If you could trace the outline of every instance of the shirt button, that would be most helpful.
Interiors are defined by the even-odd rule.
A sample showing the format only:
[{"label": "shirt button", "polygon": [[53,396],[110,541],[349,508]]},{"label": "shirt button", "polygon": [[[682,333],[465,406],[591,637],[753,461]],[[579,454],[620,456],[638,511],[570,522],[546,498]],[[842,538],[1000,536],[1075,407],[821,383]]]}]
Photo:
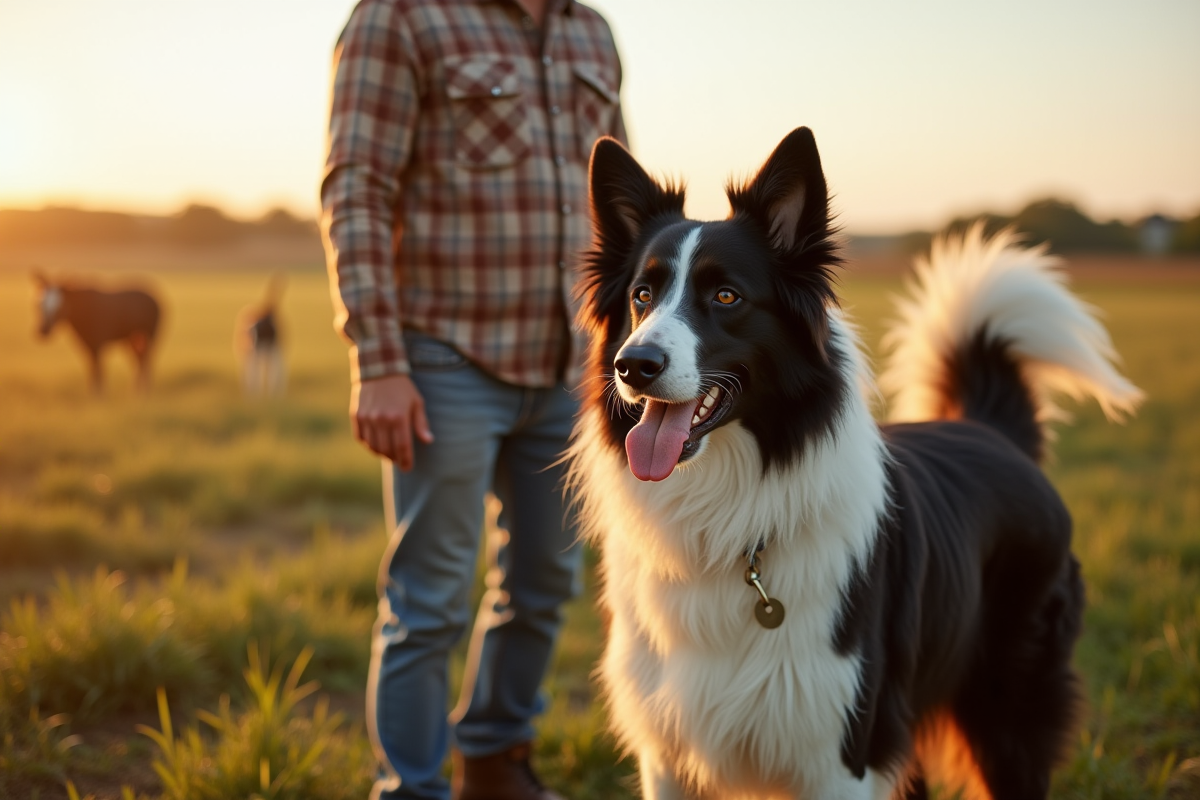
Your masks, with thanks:
[{"label": "shirt button", "polygon": [[564,203],[561,208],[562,214],[565,215],[570,215],[572,211],[572,208],[570,204],[566,204]]},{"label": "shirt button", "polygon": [[522,24],[525,29],[529,30],[534,28],[534,21],[532,16],[527,15],[522,18]]},{"label": "shirt button", "polygon": [[502,93],[502,87],[497,85],[492,87],[490,91],[493,96],[500,96]]},{"label": "shirt button", "polygon": [[558,268],[563,271],[566,267],[566,262],[564,261],[559,261],[558,264]]},{"label": "shirt button", "polygon": [[552,105],[550,108],[551,115],[556,115],[560,114],[561,110],[558,105]]},{"label": "shirt button", "polygon": [[546,66],[552,65],[553,61],[552,57],[548,55],[544,55],[542,58],[542,63]]},{"label": "shirt button", "polygon": [[557,155],[554,160],[556,164],[560,167],[565,166],[566,162],[565,157],[561,155]]}]

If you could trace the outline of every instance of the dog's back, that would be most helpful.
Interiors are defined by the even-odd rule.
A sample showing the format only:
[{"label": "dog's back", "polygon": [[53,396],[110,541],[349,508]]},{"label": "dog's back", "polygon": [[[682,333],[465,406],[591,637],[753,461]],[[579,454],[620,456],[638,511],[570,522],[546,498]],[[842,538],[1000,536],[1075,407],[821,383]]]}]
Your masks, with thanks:
[{"label": "dog's back", "polygon": [[[893,506],[870,581],[889,596],[877,626],[860,620],[865,659],[889,664],[866,681],[868,694],[907,701],[877,704],[877,717],[856,743],[865,765],[871,749],[915,737],[918,779],[965,789],[969,797],[1044,797],[1051,769],[1072,741],[1080,696],[1068,662],[1081,627],[1084,599],[1078,564],[1070,551],[1072,528],[1069,513],[1040,467],[1049,434],[1046,423],[1060,414],[1049,398],[1053,392],[1095,397],[1114,418],[1135,408],[1141,393],[1114,369],[1112,344],[1087,307],[1067,291],[1058,263],[1041,249],[1023,249],[1009,230],[987,239],[978,225],[960,236],[936,241],[930,259],[920,264],[910,297],[900,302],[900,320],[886,339],[892,353],[880,384],[892,394],[893,422],[882,429],[891,459],[890,482]],[[917,592],[910,588],[916,574],[923,576]]]},{"label": "dog's back", "polygon": [[[1085,306],[1067,290],[1058,262],[1039,248],[1021,248],[1011,230],[986,238],[978,224],[960,236],[937,240],[929,261],[920,262],[910,296],[900,303],[900,321],[886,337],[891,356],[880,383],[892,396],[893,423],[883,428],[892,460],[894,514],[887,538],[913,566],[920,561],[927,575],[920,594],[898,593],[899,607],[919,597],[921,621],[890,629],[894,647],[925,630],[940,631],[912,651],[913,697],[933,699],[917,730],[917,752],[924,778],[967,789],[969,796],[1044,797],[1051,767],[1070,743],[1080,698],[1068,663],[1081,626],[1084,599],[1078,564],[1070,552],[1071,516],[1038,465],[1045,454],[1049,421],[1061,415],[1050,400],[1052,392],[1095,397],[1113,418],[1134,409],[1142,394],[1113,368],[1115,354],[1107,333]],[[923,559],[912,555],[912,541],[926,551]]]}]

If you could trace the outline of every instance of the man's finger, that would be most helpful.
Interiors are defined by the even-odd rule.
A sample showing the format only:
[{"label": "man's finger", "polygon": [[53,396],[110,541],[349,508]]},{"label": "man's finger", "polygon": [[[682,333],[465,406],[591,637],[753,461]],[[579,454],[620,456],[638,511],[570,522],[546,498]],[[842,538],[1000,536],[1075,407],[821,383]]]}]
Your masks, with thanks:
[{"label": "man's finger", "polygon": [[372,448],[375,453],[391,461],[395,461],[394,433],[391,425],[384,423],[380,423],[375,426],[375,432],[376,446]]},{"label": "man's finger", "polygon": [[361,441],[373,452],[384,457],[390,458],[390,449],[388,441],[384,438],[384,432],[379,425],[366,421],[361,421],[360,423],[363,434]]},{"label": "man's finger", "polygon": [[412,466],[413,461],[412,452],[412,427],[408,417],[404,417],[397,423],[392,426],[390,431],[393,454],[392,459],[402,471],[408,471]]},{"label": "man's finger", "polygon": [[425,411],[423,400],[419,400],[414,404],[413,413],[413,425],[414,433],[421,442],[425,444],[431,444],[434,440]]}]

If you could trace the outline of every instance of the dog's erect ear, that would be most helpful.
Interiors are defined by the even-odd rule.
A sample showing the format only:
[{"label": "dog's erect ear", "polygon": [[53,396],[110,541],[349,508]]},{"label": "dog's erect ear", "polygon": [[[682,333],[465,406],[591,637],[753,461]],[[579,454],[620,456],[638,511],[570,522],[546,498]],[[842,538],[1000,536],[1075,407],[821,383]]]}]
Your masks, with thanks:
[{"label": "dog's erect ear", "polygon": [[817,356],[828,361],[826,347],[829,331],[826,306],[837,302],[832,285],[832,270],[841,263],[833,241],[828,208],[828,191],[814,137],[807,127],[794,130],[779,144],[755,177],[745,186],[728,186],[727,191],[734,217],[745,216],[756,221],[768,236],[777,258],[778,289],[782,302],[802,323]]},{"label": "dog's erect ear", "polygon": [[742,187],[727,186],[727,195],[734,213],[742,213],[757,219],[770,234],[772,243],[777,250],[788,252],[828,234],[829,221],[827,187],[813,134],[806,126],[792,131],[776,148],[750,183]]},{"label": "dog's erect ear", "polygon": [[[627,333],[629,307],[626,291],[636,265],[633,250],[638,240],[647,234],[649,228],[660,226],[671,219],[682,219],[684,200],[683,190],[671,184],[661,185],[649,176],[619,142],[609,137],[598,140],[593,149],[589,177],[594,235],[592,248],[584,257],[580,278],[576,285],[577,296],[582,300],[579,321],[587,330],[598,331],[595,338],[601,342],[613,340],[624,326]],[[606,362],[611,367],[611,356]]]},{"label": "dog's erect ear", "polygon": [[647,222],[661,215],[673,213],[682,214],[684,197],[682,190],[669,186],[663,187],[647,174],[629,152],[616,139],[605,137],[596,142],[591,157],[589,181],[593,219],[599,245],[619,251],[627,251],[645,229]]}]

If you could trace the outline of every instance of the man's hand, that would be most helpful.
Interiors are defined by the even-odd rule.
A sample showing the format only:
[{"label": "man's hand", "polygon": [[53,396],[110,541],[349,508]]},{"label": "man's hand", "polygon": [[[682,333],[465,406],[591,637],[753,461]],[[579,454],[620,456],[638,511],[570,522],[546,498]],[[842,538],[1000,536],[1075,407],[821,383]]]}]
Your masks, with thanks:
[{"label": "man's hand", "polygon": [[422,395],[408,375],[393,375],[353,384],[351,393],[350,414],[354,436],[372,451],[391,460],[403,471],[411,469],[413,462],[413,433],[422,443],[429,444],[434,441],[426,416]]}]

